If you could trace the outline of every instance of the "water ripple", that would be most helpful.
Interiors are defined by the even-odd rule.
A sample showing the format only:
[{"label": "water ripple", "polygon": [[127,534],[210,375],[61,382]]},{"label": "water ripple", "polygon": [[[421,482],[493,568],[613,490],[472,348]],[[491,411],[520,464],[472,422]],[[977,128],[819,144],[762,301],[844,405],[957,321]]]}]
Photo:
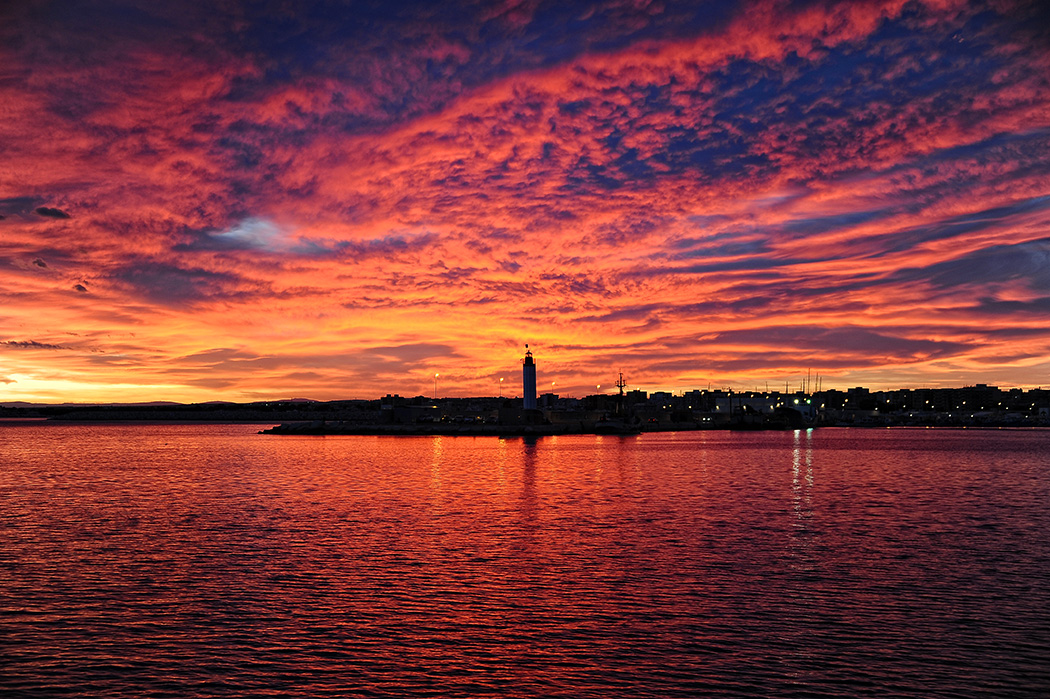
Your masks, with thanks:
[{"label": "water ripple", "polygon": [[1050,468],[1050,432],[826,431],[813,432],[649,434],[631,438],[562,437],[537,441],[472,438],[257,437],[252,426],[0,425],[0,690],[11,696],[201,697],[240,695],[268,697],[466,697],[688,697],[1041,697],[1050,694]]}]

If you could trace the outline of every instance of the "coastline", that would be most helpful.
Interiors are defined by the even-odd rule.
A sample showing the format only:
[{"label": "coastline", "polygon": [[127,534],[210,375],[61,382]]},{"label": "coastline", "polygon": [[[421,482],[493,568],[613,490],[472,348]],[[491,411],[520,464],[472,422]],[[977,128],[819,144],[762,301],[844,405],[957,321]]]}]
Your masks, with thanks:
[{"label": "coastline", "polygon": [[796,428],[781,426],[751,427],[743,429],[730,424],[704,425],[696,423],[669,423],[629,426],[623,428],[589,425],[552,424],[548,425],[468,425],[428,424],[354,425],[316,421],[280,424],[268,429],[258,431],[259,435],[344,436],[401,436],[405,437],[456,436],[528,437],[570,435],[629,436],[649,433],[692,432],[702,431],[733,432],[775,431],[846,429],[869,430],[928,430],[951,431],[965,430],[1012,431],[1023,432],[1050,428],[1046,426],[988,425],[910,425],[838,424],[808,425]]},{"label": "coastline", "polygon": [[514,425],[426,423],[420,424],[363,424],[331,423],[323,421],[286,423],[259,432],[259,434],[288,435],[352,435],[375,436],[490,436],[501,437],[569,435],[574,434],[636,435],[644,431],[674,431],[699,429],[686,425],[657,430],[644,430],[630,426],[607,426],[564,423],[558,424]]}]

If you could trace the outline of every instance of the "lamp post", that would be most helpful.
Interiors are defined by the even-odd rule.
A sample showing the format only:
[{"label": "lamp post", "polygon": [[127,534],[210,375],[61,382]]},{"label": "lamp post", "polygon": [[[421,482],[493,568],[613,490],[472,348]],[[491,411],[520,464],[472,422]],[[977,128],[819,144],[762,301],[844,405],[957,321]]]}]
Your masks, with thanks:
[{"label": "lamp post", "polygon": [[502,376],[499,380],[499,397],[502,398],[502,387],[504,379]]},{"label": "lamp post", "polygon": [[435,401],[438,397],[437,386],[437,381],[439,374],[435,372],[434,379],[434,393]]}]

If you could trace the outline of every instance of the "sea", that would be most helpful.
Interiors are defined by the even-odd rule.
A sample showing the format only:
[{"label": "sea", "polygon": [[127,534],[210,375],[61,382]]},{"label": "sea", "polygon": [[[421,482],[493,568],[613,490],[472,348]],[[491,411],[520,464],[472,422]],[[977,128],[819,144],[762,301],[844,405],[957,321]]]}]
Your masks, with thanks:
[{"label": "sea", "polygon": [[0,697],[1050,697],[1050,430],[838,429],[762,432],[717,431],[527,438],[259,435],[264,425],[0,423]]}]

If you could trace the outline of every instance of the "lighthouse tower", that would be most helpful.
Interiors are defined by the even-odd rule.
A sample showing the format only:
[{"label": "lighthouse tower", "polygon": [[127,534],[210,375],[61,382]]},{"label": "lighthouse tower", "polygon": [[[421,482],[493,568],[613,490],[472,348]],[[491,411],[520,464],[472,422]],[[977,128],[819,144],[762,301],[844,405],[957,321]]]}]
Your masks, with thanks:
[{"label": "lighthouse tower", "polygon": [[528,410],[535,410],[537,407],[536,384],[536,368],[531,352],[526,344],[526,351],[523,363],[523,409]]}]

